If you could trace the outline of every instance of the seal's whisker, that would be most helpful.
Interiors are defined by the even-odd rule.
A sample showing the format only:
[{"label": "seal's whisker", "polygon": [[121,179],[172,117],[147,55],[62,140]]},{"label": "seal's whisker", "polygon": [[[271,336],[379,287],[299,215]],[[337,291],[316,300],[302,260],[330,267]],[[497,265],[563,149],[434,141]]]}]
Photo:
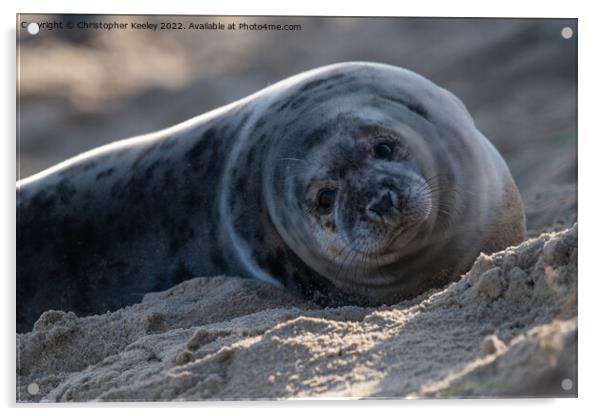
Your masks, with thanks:
[{"label": "seal's whisker", "polygon": [[418,192],[419,192],[426,188],[427,187],[432,188],[433,186],[433,182],[437,179],[439,175],[436,174],[424,180],[423,184],[419,187]]},{"label": "seal's whisker", "polygon": [[354,252],[353,247],[350,247],[352,246],[346,244],[344,247],[345,250],[347,250],[347,254],[346,254],[337,271],[335,275],[334,280],[337,281],[338,279],[338,277],[344,267],[347,260],[350,254]]}]

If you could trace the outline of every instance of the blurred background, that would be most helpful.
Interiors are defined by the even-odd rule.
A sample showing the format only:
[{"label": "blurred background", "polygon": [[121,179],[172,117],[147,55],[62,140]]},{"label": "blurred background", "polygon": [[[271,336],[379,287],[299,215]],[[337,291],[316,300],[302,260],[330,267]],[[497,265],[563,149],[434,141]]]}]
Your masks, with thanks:
[{"label": "blurred background", "polygon": [[[466,105],[480,130],[492,141],[508,162],[527,206],[528,226],[533,233],[552,228],[563,228],[576,220],[577,144],[577,24],[576,19],[342,18],[296,17],[18,15],[18,142],[17,179],[27,177],[69,157],[111,141],[164,128],[240,98],[296,73],[331,63],[355,60],[383,62],[411,69],[456,94]],[[187,30],[131,30],[131,22],[180,23],[185,27],[190,23],[257,23],[302,25],[299,31]],[[20,22],[73,22],[128,22],[127,30],[67,29],[42,30],[36,35],[30,35]]]}]

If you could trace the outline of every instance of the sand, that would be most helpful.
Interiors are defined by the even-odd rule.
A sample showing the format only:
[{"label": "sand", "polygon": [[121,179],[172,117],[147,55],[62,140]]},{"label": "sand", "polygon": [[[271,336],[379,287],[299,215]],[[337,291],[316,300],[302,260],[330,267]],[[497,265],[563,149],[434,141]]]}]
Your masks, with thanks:
[{"label": "sand", "polygon": [[[147,294],[141,303],[98,316],[76,317],[72,312],[48,311],[41,316],[30,333],[18,334],[17,401],[124,401],[319,398],[522,397],[577,396],[577,225],[553,231],[575,214],[571,202],[543,227],[543,232],[519,245],[489,256],[482,254],[467,274],[442,290],[434,290],[410,301],[376,308],[346,307],[324,309],[262,282],[226,276],[195,278],[163,292]],[[574,188],[556,188],[541,193],[526,209],[532,216],[547,198],[558,202]]]}]

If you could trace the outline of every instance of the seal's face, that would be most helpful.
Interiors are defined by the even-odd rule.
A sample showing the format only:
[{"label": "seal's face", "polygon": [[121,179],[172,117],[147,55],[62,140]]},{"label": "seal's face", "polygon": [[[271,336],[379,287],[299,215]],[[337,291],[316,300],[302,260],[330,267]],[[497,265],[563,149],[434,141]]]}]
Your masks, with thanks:
[{"label": "seal's face", "polygon": [[433,189],[418,167],[407,140],[394,129],[386,128],[381,125],[361,122],[329,133],[330,137],[314,148],[303,161],[303,169],[294,170],[293,178],[296,191],[288,196],[294,199],[297,207],[290,203],[283,215],[299,218],[296,210],[301,210],[304,221],[302,238],[308,255],[306,261],[319,271],[335,281],[340,270],[362,269],[354,271],[356,275],[369,273],[399,259],[429,219],[433,206]]}]

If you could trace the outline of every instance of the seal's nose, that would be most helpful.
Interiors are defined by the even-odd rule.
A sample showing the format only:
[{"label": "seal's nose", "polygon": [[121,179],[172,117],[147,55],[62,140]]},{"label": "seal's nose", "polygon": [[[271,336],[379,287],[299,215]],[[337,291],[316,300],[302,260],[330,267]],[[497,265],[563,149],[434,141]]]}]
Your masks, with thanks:
[{"label": "seal's nose", "polygon": [[383,217],[388,214],[393,207],[394,206],[392,198],[390,191],[386,191],[380,195],[380,198],[376,198],[368,204],[368,211],[375,214],[379,217]]}]

